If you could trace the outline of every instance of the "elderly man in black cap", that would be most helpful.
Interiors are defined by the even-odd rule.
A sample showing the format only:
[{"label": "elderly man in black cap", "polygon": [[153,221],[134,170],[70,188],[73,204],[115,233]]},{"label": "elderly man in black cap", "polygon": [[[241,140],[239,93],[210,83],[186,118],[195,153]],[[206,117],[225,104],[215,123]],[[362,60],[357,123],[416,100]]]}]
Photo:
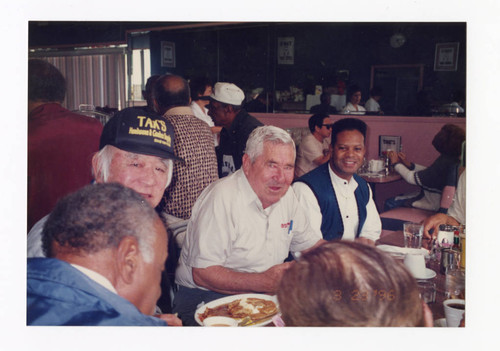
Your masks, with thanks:
[{"label": "elderly man in black cap", "polygon": [[[94,155],[92,161],[92,171],[96,183],[119,183],[136,191],[153,207],[157,207],[162,199],[165,190],[171,182],[173,169],[173,161],[183,161],[174,154],[174,130],[171,124],[160,116],[148,113],[141,109],[127,108],[116,113],[104,127],[100,140],[99,152]],[[170,310],[169,280],[173,278],[173,273],[176,263],[176,252],[171,239],[171,245],[169,246],[170,258],[167,263],[163,285],[164,293],[158,303],[159,307],[166,312]],[[43,227],[48,217],[47,215],[34,225],[28,235],[28,257],[44,257],[41,241]]]},{"label": "elderly man in black cap", "polygon": [[[141,109],[127,108],[116,113],[104,127],[100,140],[99,152],[94,155],[92,161],[92,171],[96,183],[119,183],[136,191],[153,207],[157,207],[163,196],[164,191],[170,183],[172,177],[173,161],[183,161],[176,157],[173,150],[174,138],[173,128],[170,123],[159,116],[148,114]],[[45,256],[41,248],[41,232],[48,215],[36,224],[28,234],[28,257],[41,257]]]},{"label": "elderly man in black cap", "polygon": [[254,129],[263,124],[254,117],[248,114],[241,106],[245,96],[242,90],[233,83],[219,82],[215,84],[213,92],[210,97],[211,101],[208,107],[210,116],[214,117],[215,125],[223,127],[220,133],[220,139],[219,146],[217,150],[217,157],[219,177],[223,177],[233,173],[242,167],[242,160],[247,140],[250,134]]}]

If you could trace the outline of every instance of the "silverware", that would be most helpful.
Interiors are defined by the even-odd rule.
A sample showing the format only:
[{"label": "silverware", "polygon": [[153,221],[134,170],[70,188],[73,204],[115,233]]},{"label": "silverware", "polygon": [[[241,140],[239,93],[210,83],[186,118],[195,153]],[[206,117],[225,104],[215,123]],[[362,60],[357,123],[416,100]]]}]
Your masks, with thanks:
[{"label": "silverware", "polygon": [[274,313],[266,316],[255,320],[252,320],[250,316],[248,316],[241,320],[238,324],[239,327],[250,326],[255,324],[264,322],[268,320],[270,320],[278,313],[276,312]]}]

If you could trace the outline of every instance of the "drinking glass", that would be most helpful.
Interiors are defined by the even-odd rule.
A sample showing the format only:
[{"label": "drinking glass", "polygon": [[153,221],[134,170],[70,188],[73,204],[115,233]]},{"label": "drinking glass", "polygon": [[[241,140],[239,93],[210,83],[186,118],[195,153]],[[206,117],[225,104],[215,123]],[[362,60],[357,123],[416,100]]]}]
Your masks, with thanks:
[{"label": "drinking glass", "polygon": [[434,303],[436,299],[436,284],[431,281],[427,280],[417,280],[417,284],[420,294],[421,299],[426,303]]},{"label": "drinking glass", "polygon": [[445,284],[446,287],[445,292],[445,297],[453,299],[461,299],[465,298],[465,272],[457,267],[448,267]]},{"label": "drinking glass", "polygon": [[404,246],[408,248],[415,248],[420,249],[422,246],[423,226],[420,224],[410,222],[406,222],[404,225]]}]

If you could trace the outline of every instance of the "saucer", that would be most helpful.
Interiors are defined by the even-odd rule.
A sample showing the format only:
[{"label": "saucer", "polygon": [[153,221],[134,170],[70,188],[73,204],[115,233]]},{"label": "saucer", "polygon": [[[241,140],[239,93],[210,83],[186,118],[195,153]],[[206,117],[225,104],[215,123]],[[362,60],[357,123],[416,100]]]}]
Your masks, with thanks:
[{"label": "saucer", "polygon": [[417,279],[431,279],[435,277],[436,276],[436,272],[428,268],[426,268],[425,272],[425,276],[423,277],[414,277]]}]

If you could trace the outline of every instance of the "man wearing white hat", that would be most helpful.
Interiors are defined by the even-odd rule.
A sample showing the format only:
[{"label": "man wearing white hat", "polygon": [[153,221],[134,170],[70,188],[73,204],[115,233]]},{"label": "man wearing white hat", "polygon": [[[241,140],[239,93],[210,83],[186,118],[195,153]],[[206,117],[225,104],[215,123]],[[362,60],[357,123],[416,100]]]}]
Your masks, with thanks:
[{"label": "man wearing white hat", "polygon": [[249,135],[255,128],[264,125],[254,117],[248,114],[241,106],[245,96],[242,90],[233,83],[219,82],[215,84],[213,92],[210,96],[211,100],[210,104],[207,106],[209,110],[209,115],[213,117],[216,125],[223,127],[220,134],[220,142],[217,151],[217,156],[219,177],[223,177],[233,173],[241,167],[245,146]]}]

